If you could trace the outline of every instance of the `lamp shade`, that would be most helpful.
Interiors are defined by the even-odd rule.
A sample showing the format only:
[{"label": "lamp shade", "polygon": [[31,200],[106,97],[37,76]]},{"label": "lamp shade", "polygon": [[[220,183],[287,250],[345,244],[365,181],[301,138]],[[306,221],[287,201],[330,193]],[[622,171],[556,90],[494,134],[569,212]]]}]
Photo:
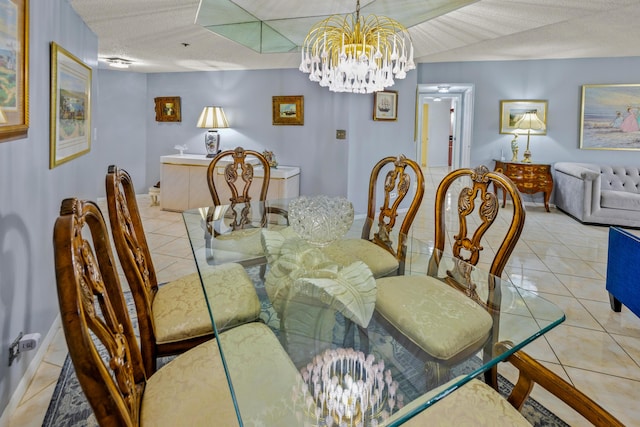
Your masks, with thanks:
[{"label": "lamp shade", "polygon": [[0,111],[0,124],[3,124],[8,122],[7,118],[3,110],[1,108]]},{"label": "lamp shade", "polygon": [[529,131],[530,130],[544,130],[545,126],[544,122],[539,118],[536,111],[527,111],[522,117],[515,125],[519,130]]},{"label": "lamp shade", "polygon": [[200,128],[216,129],[219,128],[228,128],[229,126],[227,119],[222,108],[218,106],[206,106],[203,110],[197,122],[197,127]]}]

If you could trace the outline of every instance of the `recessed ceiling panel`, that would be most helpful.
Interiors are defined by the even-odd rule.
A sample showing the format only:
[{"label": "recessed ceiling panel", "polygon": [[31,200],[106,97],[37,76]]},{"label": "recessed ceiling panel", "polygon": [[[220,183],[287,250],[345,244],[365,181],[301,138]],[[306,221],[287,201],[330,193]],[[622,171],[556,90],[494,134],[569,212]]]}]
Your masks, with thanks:
[{"label": "recessed ceiling panel", "polygon": [[[283,0],[202,0],[196,20],[199,25],[261,53],[291,52],[296,50],[303,42],[310,28],[316,23],[334,14],[340,15],[355,13],[356,1],[337,0],[318,2]],[[370,0],[361,2],[361,16],[367,16],[372,14],[392,18],[404,25],[410,27],[475,2],[476,0]]]}]

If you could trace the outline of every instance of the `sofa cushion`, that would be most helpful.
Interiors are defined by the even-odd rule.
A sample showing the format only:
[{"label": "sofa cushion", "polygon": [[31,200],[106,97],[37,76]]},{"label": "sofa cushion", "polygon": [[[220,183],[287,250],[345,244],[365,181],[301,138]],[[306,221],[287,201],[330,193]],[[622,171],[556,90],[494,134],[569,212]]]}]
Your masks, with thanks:
[{"label": "sofa cushion", "polygon": [[600,204],[602,208],[620,209],[636,211],[640,211],[640,194],[635,194],[623,191],[616,191],[602,190]]},{"label": "sofa cushion", "polygon": [[601,190],[608,190],[640,194],[640,169],[636,167],[626,166],[609,166],[601,165]]}]

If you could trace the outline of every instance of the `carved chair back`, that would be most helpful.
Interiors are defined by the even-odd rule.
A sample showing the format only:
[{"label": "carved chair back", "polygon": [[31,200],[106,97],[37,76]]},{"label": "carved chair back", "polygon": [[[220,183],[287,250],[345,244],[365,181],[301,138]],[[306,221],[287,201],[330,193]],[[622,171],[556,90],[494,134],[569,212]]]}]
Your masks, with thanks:
[{"label": "carved chair back", "polygon": [[106,188],[108,211],[113,239],[120,262],[134,299],[137,313],[143,360],[149,374],[155,371],[157,352],[155,327],[152,312],[152,304],[158,289],[158,283],[149,248],[147,243],[142,221],[137,203],[134,184],[129,173],[112,164],[108,169],[106,177]]},{"label": "carved chair back", "polygon": [[[465,168],[452,171],[441,182],[436,192],[435,209],[435,239],[434,248],[444,252],[447,235],[453,236],[451,244],[453,256],[463,261],[474,266],[478,264],[483,247],[482,239],[498,218],[499,204],[497,197],[490,189],[491,185],[498,186],[504,190],[511,198],[513,205],[513,211],[508,222],[508,226],[500,244],[496,249],[489,271],[493,276],[500,277],[508,260],[516,245],[524,227],[525,219],[525,210],[520,193],[517,188],[510,179],[500,172],[491,171],[485,166],[480,166],[474,169]],[[446,208],[451,205],[447,193],[450,188],[458,190],[457,203],[458,228],[457,233],[448,233],[446,222]],[[432,258],[437,262],[439,257]]]},{"label": "carved chair back", "polygon": [[146,381],[143,364],[120,284],[106,226],[101,212],[94,203],[74,199],[64,199],[54,227],[54,251],[57,287],[62,323],[70,357],[74,365],[78,380],[92,408],[100,426],[138,426],[140,404]]},{"label": "carved chair back", "polygon": [[[393,254],[398,260],[400,265],[398,274],[403,274],[406,255],[408,234],[412,223],[419,209],[424,193],[425,186],[423,173],[418,163],[401,155],[397,157],[391,156],[381,159],[373,168],[370,176],[367,217],[362,232],[362,238],[373,242]],[[395,246],[392,238],[398,215],[398,209],[402,201],[409,196],[409,206],[398,230],[398,240]],[[382,184],[383,195],[381,205],[377,204],[376,196],[378,184]],[[371,230],[377,223],[377,229],[371,238]],[[380,175],[382,170],[388,170],[382,179]],[[415,180],[412,184],[412,175]]]},{"label": "carved chair back", "polygon": [[[258,161],[257,165],[262,166],[263,174],[258,200],[262,202],[266,200],[270,178],[270,166],[268,160],[259,152],[252,150],[246,150],[240,146],[234,149],[223,151],[216,155],[208,166],[207,175],[207,182],[215,207],[224,204],[230,204],[231,208],[227,213],[232,217],[229,225],[234,230],[244,228],[250,221],[250,211],[247,203],[252,199],[249,193],[254,180],[254,165],[251,161],[254,157]],[[231,193],[229,200],[220,200],[222,190],[217,187],[215,178],[218,165],[222,162],[229,162],[224,168],[224,180]],[[241,204],[238,211],[235,208],[237,204]],[[262,219],[267,220],[266,212]]]}]

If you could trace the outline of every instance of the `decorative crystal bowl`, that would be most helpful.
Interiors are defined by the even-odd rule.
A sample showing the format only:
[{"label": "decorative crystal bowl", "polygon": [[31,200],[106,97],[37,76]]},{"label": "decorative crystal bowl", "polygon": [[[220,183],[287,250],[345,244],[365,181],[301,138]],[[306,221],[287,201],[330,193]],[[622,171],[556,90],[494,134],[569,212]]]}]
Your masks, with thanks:
[{"label": "decorative crystal bowl", "polygon": [[325,246],[338,239],[342,238],[352,225],[354,217],[353,204],[343,197],[330,197],[322,195],[318,196],[308,197],[303,196],[291,202],[288,208],[290,225],[301,238],[314,245]]}]

